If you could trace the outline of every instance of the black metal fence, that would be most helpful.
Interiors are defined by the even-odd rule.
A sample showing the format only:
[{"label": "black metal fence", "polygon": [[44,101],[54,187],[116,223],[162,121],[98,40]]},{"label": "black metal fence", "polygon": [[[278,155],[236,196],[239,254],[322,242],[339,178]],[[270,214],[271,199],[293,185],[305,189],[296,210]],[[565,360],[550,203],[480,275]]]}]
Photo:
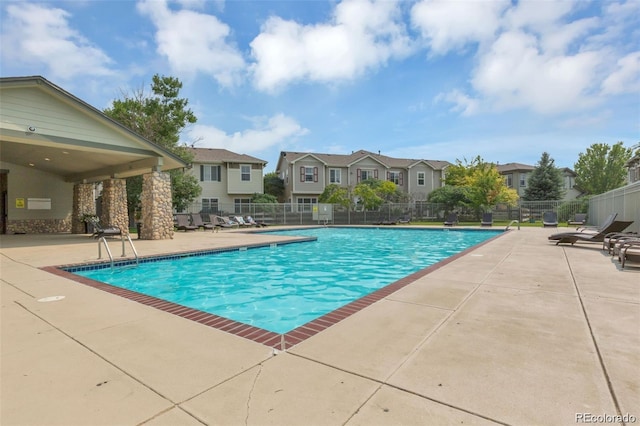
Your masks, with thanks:
[{"label": "black metal fence", "polygon": [[[415,202],[406,204],[394,203],[383,204],[378,210],[366,210],[362,209],[350,210],[338,205],[334,205],[331,224],[350,225],[373,224],[385,221],[395,221],[408,219],[415,222],[442,222],[449,212],[455,211],[458,215],[460,221],[480,221],[481,213],[462,207],[449,210],[443,204],[423,202]],[[257,221],[261,221],[268,224],[291,225],[309,225],[318,224],[320,220],[314,219],[313,209],[316,204],[285,203],[281,204],[246,203],[240,204],[219,204],[212,208],[204,208],[198,203],[193,203],[187,210],[180,213],[199,213],[206,217],[207,215],[232,216],[251,216]],[[540,222],[544,212],[553,211],[557,213],[559,222],[565,222],[573,218],[576,213],[587,213],[589,203],[585,201],[537,201],[533,202],[521,201],[517,206],[509,206],[505,204],[498,204],[487,210],[492,212],[494,221],[509,221],[514,220],[536,222]]]}]

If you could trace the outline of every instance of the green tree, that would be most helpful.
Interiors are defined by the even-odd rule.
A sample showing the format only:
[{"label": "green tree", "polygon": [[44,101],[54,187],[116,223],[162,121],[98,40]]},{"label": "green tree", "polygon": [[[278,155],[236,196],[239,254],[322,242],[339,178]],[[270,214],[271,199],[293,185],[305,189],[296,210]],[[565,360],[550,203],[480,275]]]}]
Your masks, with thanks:
[{"label": "green tree", "polygon": [[451,209],[458,205],[464,205],[473,209],[478,217],[483,210],[498,203],[515,204],[518,198],[517,191],[507,187],[495,164],[486,162],[478,155],[470,162],[457,160],[455,165],[448,167],[445,179],[446,187],[457,188],[456,190],[450,189],[438,191],[434,197],[430,195],[429,200],[443,200],[434,202],[444,202],[447,210]]},{"label": "green tree", "polygon": [[278,201],[283,202],[284,190],[284,181],[280,178],[276,172],[272,172],[265,174],[263,179],[264,185],[264,190],[265,194],[269,194],[275,197]]},{"label": "green tree", "polygon": [[379,195],[377,189],[381,182],[377,179],[367,179],[357,184],[352,192],[360,199],[360,203],[368,210],[374,210],[379,208],[385,201],[385,199]]},{"label": "green tree", "polygon": [[462,186],[445,185],[444,187],[437,188],[428,194],[428,202],[444,204],[445,215],[459,206],[467,205],[469,201],[467,193],[467,188]]},{"label": "green tree", "polygon": [[348,189],[339,185],[335,184],[330,184],[325,187],[323,193],[319,197],[318,201],[321,203],[336,204],[343,206],[347,208],[352,208],[352,201]]},{"label": "green tree", "polygon": [[252,197],[251,199],[251,203],[262,204],[277,204],[278,200],[274,195],[270,194],[259,194],[255,193]]},{"label": "green tree", "polygon": [[537,165],[532,172],[528,180],[523,199],[529,201],[559,200],[563,198],[564,194],[563,185],[563,179],[561,171],[554,166],[554,161],[547,152],[543,152]]},{"label": "green tree", "polygon": [[612,146],[601,143],[597,143],[590,146],[585,153],[580,153],[578,160],[573,167],[576,174],[575,186],[583,193],[589,195],[593,195],[600,194],[624,185],[626,180],[626,170],[624,165],[632,157],[632,149],[623,147],[623,142],[618,142]]},{"label": "green tree", "polygon": [[[104,113],[143,137],[169,150],[189,163],[193,160],[186,147],[178,145],[181,131],[189,124],[194,124],[198,120],[191,110],[187,108],[188,100],[178,97],[183,84],[176,78],[156,75],[153,76],[151,88],[153,95],[147,95],[142,88],[131,94],[124,94],[124,99],[114,100],[110,108],[105,109]],[[196,177],[185,173],[183,170],[172,170],[167,173],[171,175],[173,207],[180,212],[201,193],[201,188]],[[127,192],[129,215],[140,208],[140,195],[142,191],[142,176],[127,178]]]}]

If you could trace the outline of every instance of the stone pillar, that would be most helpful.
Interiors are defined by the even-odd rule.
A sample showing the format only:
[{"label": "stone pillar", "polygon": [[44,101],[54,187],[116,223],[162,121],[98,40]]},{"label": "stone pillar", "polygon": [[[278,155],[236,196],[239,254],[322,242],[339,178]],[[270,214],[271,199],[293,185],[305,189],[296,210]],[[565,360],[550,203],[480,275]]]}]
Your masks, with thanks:
[{"label": "stone pillar", "polygon": [[126,180],[122,179],[111,179],[103,181],[102,198],[102,210],[99,223],[103,226],[118,226],[125,236],[129,233],[129,223],[127,207]]},{"label": "stone pillar", "polygon": [[84,215],[96,215],[96,208],[94,196],[94,184],[75,184],[73,190],[73,203],[71,223],[71,232],[74,234],[82,234],[86,232],[85,222],[80,218]]},{"label": "stone pillar", "polygon": [[143,176],[143,181],[141,199],[141,221],[142,225],[140,238],[147,240],[172,239],[174,231],[171,186],[171,180],[169,174],[162,172],[154,171]]}]

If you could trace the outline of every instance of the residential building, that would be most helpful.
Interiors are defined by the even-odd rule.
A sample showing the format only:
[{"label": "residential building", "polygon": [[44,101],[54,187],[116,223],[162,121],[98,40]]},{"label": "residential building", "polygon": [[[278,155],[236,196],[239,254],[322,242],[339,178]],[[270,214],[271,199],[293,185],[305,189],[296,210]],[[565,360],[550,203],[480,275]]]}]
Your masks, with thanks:
[{"label": "residential building", "polygon": [[[625,163],[625,167],[629,170],[628,171],[627,183],[630,184],[635,182],[640,181],[640,151],[637,151],[635,155],[629,160]],[[639,144],[631,148],[640,148],[640,144]]]},{"label": "residential building", "polygon": [[203,148],[188,148],[194,157],[189,173],[197,178],[202,189],[199,201],[202,211],[209,212],[217,212],[224,211],[230,213],[234,212],[241,213],[243,205],[249,204],[253,194],[262,194],[264,190],[263,172],[267,162],[263,160],[244,154],[235,153],[225,149]]},{"label": "residential building", "polygon": [[318,203],[318,198],[329,184],[336,184],[345,188],[352,188],[362,181],[371,178],[392,181],[404,192],[410,195],[412,201],[425,201],[430,192],[443,185],[442,181],[446,167],[451,164],[445,161],[395,158],[363,150],[359,150],[347,155],[282,151],[275,171],[284,182],[286,202],[297,204],[300,211],[311,211],[312,205]]},{"label": "residential building", "polygon": [[514,189],[520,198],[524,197],[525,190],[527,186],[528,178],[535,167],[529,165],[518,163],[507,163],[505,164],[498,164],[497,167],[498,171],[504,176],[507,187]]},{"label": "residential building", "polygon": [[[510,188],[515,189],[520,197],[522,198],[528,185],[528,179],[530,175],[535,168],[534,166],[518,163],[507,163],[505,164],[497,165],[498,171],[504,176],[506,185]],[[575,180],[576,174],[571,168],[559,168],[563,178],[563,186],[564,194],[563,201],[576,200],[582,193],[575,188]]]}]

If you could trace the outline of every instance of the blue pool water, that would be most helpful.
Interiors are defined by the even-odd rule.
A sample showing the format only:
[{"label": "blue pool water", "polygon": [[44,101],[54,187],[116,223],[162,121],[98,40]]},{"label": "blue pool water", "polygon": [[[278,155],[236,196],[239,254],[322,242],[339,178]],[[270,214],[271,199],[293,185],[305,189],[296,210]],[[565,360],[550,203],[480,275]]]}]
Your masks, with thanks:
[{"label": "blue pool water", "polygon": [[501,231],[489,230],[443,230],[383,228],[315,228],[277,232],[272,234],[318,237],[315,241],[224,252],[141,263],[137,268],[122,268],[79,271],[73,273],[115,286],[128,289],[278,333],[284,333],[349,303],[402,278],[497,235]]}]

